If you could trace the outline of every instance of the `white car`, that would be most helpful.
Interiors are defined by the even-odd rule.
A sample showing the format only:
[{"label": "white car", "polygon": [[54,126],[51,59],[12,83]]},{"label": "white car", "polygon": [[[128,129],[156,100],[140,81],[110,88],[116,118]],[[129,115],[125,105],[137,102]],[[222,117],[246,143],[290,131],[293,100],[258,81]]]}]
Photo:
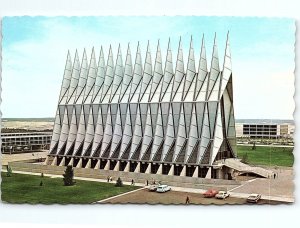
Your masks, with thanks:
[{"label": "white car", "polygon": [[215,197],[218,199],[224,199],[230,196],[230,194],[226,191],[219,191],[219,192]]},{"label": "white car", "polygon": [[250,194],[248,198],[247,197],[247,202],[253,203],[257,203],[261,198],[261,195],[259,194]]},{"label": "white car", "polygon": [[170,186],[166,185],[159,185],[156,190],[156,192],[163,193],[171,190]]}]

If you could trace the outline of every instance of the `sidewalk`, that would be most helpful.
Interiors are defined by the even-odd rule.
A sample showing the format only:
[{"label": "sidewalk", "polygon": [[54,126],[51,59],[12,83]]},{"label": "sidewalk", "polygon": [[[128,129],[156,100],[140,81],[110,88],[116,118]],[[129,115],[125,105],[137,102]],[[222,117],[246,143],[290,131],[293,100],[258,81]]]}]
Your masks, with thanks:
[{"label": "sidewalk", "polygon": [[[266,195],[262,195],[261,199],[268,200],[285,202],[292,203],[294,202],[294,198],[286,197],[272,196]],[[171,186],[172,191],[195,193],[202,194],[208,190],[200,189],[188,188]],[[228,190],[228,191],[232,197],[248,199],[246,198],[250,195],[247,193],[245,193],[231,192],[237,188],[232,188],[234,189]],[[107,180],[102,179],[88,178],[78,177],[74,177],[74,179],[79,180],[89,181],[102,182],[106,182],[107,184]],[[35,175],[41,175],[41,173],[35,173],[19,171],[14,171],[14,173],[24,174]],[[144,184],[140,183],[136,183],[133,185],[141,187],[143,187],[134,191],[140,190],[145,188],[149,188]],[[52,178],[62,178],[62,175],[43,174],[46,176]],[[125,194],[129,194],[133,192],[133,191],[118,195],[113,197],[115,198]],[[131,182],[123,182],[124,185],[131,185]],[[98,202],[102,202],[107,200],[109,199],[105,199],[100,201]],[[113,180],[112,183],[116,183],[116,180]],[[6,172],[6,170],[2,170],[2,172]],[[249,182],[250,182],[254,180],[250,180]]]}]

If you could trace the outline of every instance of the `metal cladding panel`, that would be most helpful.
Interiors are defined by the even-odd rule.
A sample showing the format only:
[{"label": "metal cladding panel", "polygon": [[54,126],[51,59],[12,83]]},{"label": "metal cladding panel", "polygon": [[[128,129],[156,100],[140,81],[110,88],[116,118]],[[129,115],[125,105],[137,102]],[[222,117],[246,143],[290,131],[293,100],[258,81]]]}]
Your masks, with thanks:
[{"label": "metal cladding panel", "polygon": [[178,132],[177,136],[175,149],[174,156],[175,160],[179,155],[180,153],[183,149],[185,143],[187,139],[186,124],[185,116],[184,111],[184,110],[183,106],[182,106],[180,114],[178,130]]},{"label": "metal cladding panel", "polygon": [[170,108],[170,112],[169,113],[167,129],[166,133],[166,137],[163,149],[162,158],[162,160],[165,160],[165,158],[169,151],[172,145],[174,140],[175,140],[175,132],[173,116],[172,108]]},{"label": "metal cladding panel", "polygon": [[143,141],[141,151],[142,156],[148,150],[150,145],[153,140],[153,130],[151,113],[151,108],[149,107],[147,112],[146,123],[144,133]]},{"label": "metal cladding panel", "polygon": [[84,90],[86,85],[88,74],[88,63],[86,53],[84,49],[84,51],[83,58],[80,71],[80,75],[77,87],[75,93],[75,101],[74,103],[78,104],[82,104],[84,100]]},{"label": "metal cladding panel", "polygon": [[153,144],[151,153],[150,158],[150,160],[152,160],[154,156],[159,150],[164,139],[164,132],[163,121],[161,107],[159,106],[157,119],[155,132]]},{"label": "metal cladding panel", "polygon": [[144,103],[149,101],[150,95],[151,86],[152,76],[153,75],[152,70],[152,63],[150,50],[149,43],[148,41],[148,44],[146,56],[144,67],[144,69],[142,81],[140,94],[139,101]]},{"label": "metal cladding panel", "polygon": [[186,156],[186,160],[185,163],[188,160],[195,147],[197,144],[199,136],[198,133],[197,118],[195,105],[193,105],[193,108],[191,122],[189,134],[188,139],[188,143]]},{"label": "metal cladding panel", "polygon": [[95,133],[92,148],[92,153],[93,155],[96,151],[101,145],[103,137],[104,131],[104,126],[102,112],[102,108],[103,107],[99,106],[97,122],[96,121]]},{"label": "metal cladding panel", "polygon": [[194,51],[192,38],[191,38],[189,54],[187,67],[187,71],[185,80],[184,89],[184,93],[183,97],[185,101],[193,101],[195,91],[196,79],[196,69],[195,64]]},{"label": "metal cladding panel", "polygon": [[79,122],[78,129],[75,142],[74,150],[74,154],[78,152],[79,149],[84,142],[85,135],[86,131],[85,118],[84,111],[82,108],[82,113],[81,113]]},{"label": "metal cladding panel", "polygon": [[203,158],[205,152],[207,148],[211,138],[210,133],[210,128],[209,119],[207,103],[205,106],[203,122],[201,134],[201,139],[199,151],[199,155],[197,163],[200,163]]},{"label": "metal cladding panel", "polygon": [[218,106],[218,110],[217,114],[216,123],[214,131],[214,138],[211,156],[210,161],[210,166],[213,163],[219,151],[224,139],[223,133],[222,122],[221,112],[220,107],[220,103]]},{"label": "metal cladding panel", "polygon": [[[195,101],[198,98],[201,90],[203,91],[203,90],[202,87],[206,84],[204,83],[208,73],[207,66],[206,52],[204,40],[204,36],[203,35],[202,42],[200,57],[198,70],[197,81],[195,97]],[[206,87],[205,89],[204,91],[206,91]]]},{"label": "metal cladding panel", "polygon": [[224,110],[225,126],[224,125],[226,133],[227,135],[229,124],[229,120],[231,109],[231,103],[227,90],[225,90],[223,94],[223,98]]},{"label": "metal cladding panel", "polygon": [[50,146],[50,152],[51,154],[54,148],[57,144],[59,140],[61,129],[61,122],[59,113],[59,109],[58,108],[56,113],[54,125],[52,136],[52,138]]},{"label": "metal cladding panel", "polygon": [[127,110],[126,120],[124,129],[123,134],[122,140],[121,147],[120,151],[121,155],[126,152],[127,149],[131,141],[133,134],[132,127],[133,125],[131,119],[132,117],[130,111],[130,105]]},{"label": "metal cladding panel", "polygon": [[179,44],[179,45],[175,72],[173,85],[172,98],[173,101],[182,101],[183,91],[184,81],[185,73],[184,69],[183,52],[181,42],[181,38]]},{"label": "metal cladding panel", "polygon": [[68,114],[68,110],[66,109],[64,113],[64,116],[61,130],[58,144],[57,153],[57,154],[60,153],[61,150],[66,143],[68,137],[69,131],[69,125]]},{"label": "metal cladding panel", "polygon": [[115,127],[112,140],[111,152],[109,153],[111,154],[115,153],[120,143],[121,143],[122,137],[123,132],[122,127],[121,113],[119,107],[118,108],[117,114]]},{"label": "metal cladding panel", "polygon": [[232,72],[231,57],[230,47],[229,38],[229,34],[227,34],[227,38],[226,45],[225,53],[223,66],[222,77],[221,90],[221,94],[223,93],[227,85],[228,81],[231,76]]},{"label": "metal cladding panel", "polygon": [[165,64],[165,68],[164,73],[163,80],[160,97],[160,101],[165,101],[170,102],[172,90],[172,88],[174,76],[173,70],[172,55],[170,47],[170,42],[169,40],[167,55]]},{"label": "metal cladding panel", "polygon": [[90,112],[89,114],[87,127],[86,132],[84,139],[83,152],[83,154],[85,154],[87,150],[91,145],[92,142],[94,138],[95,132],[95,128],[94,128],[96,124],[94,121],[93,113],[93,109],[91,108],[90,107]]},{"label": "metal cladding panel", "polygon": [[159,102],[160,95],[162,83],[163,75],[162,65],[161,52],[160,48],[159,43],[158,43],[156,56],[154,68],[153,77],[151,88],[150,97],[149,101],[154,102]]},{"label": "metal cladding panel", "polygon": [[120,46],[119,47],[118,52],[115,69],[114,72],[114,77],[113,82],[111,87],[110,98],[110,103],[118,103],[121,93],[121,86],[124,75],[124,71],[122,58]]},{"label": "metal cladding panel", "polygon": [[219,65],[218,51],[216,41],[216,36],[215,39],[214,44],[212,57],[211,64],[210,72],[209,77],[207,96],[209,97],[215,84],[217,79],[220,72]]},{"label": "metal cladding panel", "polygon": [[138,103],[139,99],[139,96],[141,88],[141,83],[143,75],[143,69],[141,55],[139,46],[138,44],[137,50],[135,62],[133,76],[130,93],[130,102],[134,103]]},{"label": "metal cladding panel", "polygon": [[[100,102],[103,103],[109,103],[110,93],[111,92],[110,89],[111,86],[114,78],[114,64],[112,51],[111,47],[110,47],[108,59],[106,69],[104,81],[103,85],[101,88],[101,98]],[[98,102],[97,100],[96,102]]]},{"label": "metal cladding panel", "polygon": [[128,102],[129,100],[131,84],[133,76],[132,63],[131,53],[130,48],[128,43],[128,46],[126,58],[124,70],[124,76],[122,82],[120,94],[119,101],[119,103]]},{"label": "metal cladding panel", "polygon": [[78,54],[76,50],[75,57],[72,71],[72,75],[70,85],[68,90],[67,99],[64,103],[73,104],[74,104],[75,100],[75,94],[77,86],[79,81],[80,73],[80,64]]},{"label": "metal cladding panel", "polygon": [[72,62],[71,57],[69,52],[68,50],[67,58],[66,62],[65,67],[62,84],[59,97],[59,104],[65,104],[66,102],[67,96],[67,92],[69,88],[71,80],[72,74]]},{"label": "metal cladding panel", "polygon": [[101,89],[103,85],[105,76],[106,68],[104,56],[102,47],[101,47],[99,60],[98,62],[97,75],[95,81],[94,87],[93,89],[92,102],[97,102],[99,103],[101,99]]},{"label": "metal cladding panel", "polygon": [[93,89],[97,75],[97,66],[95,54],[94,47],[92,50],[90,63],[89,65],[88,72],[88,76],[85,88],[84,89],[84,103],[86,104],[90,104],[92,103],[93,93]]},{"label": "metal cladding panel", "polygon": [[70,129],[68,134],[68,138],[67,141],[65,154],[70,152],[71,153],[73,152],[71,151],[72,152],[69,151],[71,147],[72,147],[75,142],[76,137],[77,133],[78,124],[75,110],[74,108],[73,110],[71,122]]},{"label": "metal cladding panel", "polygon": [[169,40],[163,71],[161,51],[158,42],[153,69],[149,42],[143,65],[139,44],[135,56],[135,63],[133,68],[129,44],[127,51],[125,63],[122,61],[121,48],[119,47],[115,64],[111,46],[106,65],[101,47],[99,60],[97,65],[94,50],[93,49],[89,63],[84,51],[81,68],[76,51],[73,66],[68,53],[55,121],[53,135],[50,147],[50,153],[60,155],[90,156],[96,158],[117,159],[148,162],[190,164],[211,164],[224,144],[228,145],[227,149],[234,154],[236,149],[233,102],[231,59],[228,36],[227,38],[223,69],[219,70],[219,62],[215,37],[210,72],[207,68],[206,50],[203,36],[198,68],[197,70],[194,55],[193,41],[191,40],[187,64],[184,66],[183,55],[183,50],[180,39],[178,50],[175,69],[173,69],[172,56]]}]

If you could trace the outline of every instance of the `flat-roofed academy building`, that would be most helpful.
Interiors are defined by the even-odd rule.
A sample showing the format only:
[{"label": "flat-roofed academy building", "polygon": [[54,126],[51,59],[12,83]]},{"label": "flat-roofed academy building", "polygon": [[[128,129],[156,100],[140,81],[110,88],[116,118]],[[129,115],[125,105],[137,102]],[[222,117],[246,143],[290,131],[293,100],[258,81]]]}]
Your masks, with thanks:
[{"label": "flat-roofed academy building", "polygon": [[173,63],[170,40],[168,46],[165,63],[162,63],[161,49],[158,41],[154,63],[148,43],[144,64],[142,61],[139,43],[136,51],[134,63],[131,54],[129,44],[124,62],[122,57],[120,45],[115,63],[111,47],[106,61],[101,47],[98,63],[93,49],[89,63],[84,50],[81,65],[76,51],[73,63],[68,52],[63,80],[58,103],[52,140],[48,157],[47,164],[64,166],[69,165],[76,167],[130,172],[199,177],[204,178],[216,177],[213,167],[217,160],[236,157],[236,138],[233,99],[230,45],[227,34],[226,46],[223,66],[220,70],[216,38],[214,40],[210,71],[207,66],[206,50],[203,36],[199,62],[195,63],[193,43],[191,38],[187,64],[184,64],[181,40],[179,43],[176,62]]}]

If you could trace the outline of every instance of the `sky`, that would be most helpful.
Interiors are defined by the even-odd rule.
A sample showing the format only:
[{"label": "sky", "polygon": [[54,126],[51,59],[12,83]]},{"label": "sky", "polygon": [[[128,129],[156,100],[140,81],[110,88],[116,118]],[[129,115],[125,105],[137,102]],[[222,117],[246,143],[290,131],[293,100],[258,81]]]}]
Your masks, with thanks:
[{"label": "sky", "polygon": [[293,119],[294,105],[294,64],[295,24],[294,20],[285,18],[233,17],[185,17],[181,16],[173,17],[161,16],[163,17],[3,17],[2,24],[2,99],[1,109],[3,118],[21,118],[54,117],[56,110],[68,49],[73,59],[77,48],[81,59],[85,47],[89,59],[93,46],[98,59],[101,45],[107,60],[109,46],[112,44],[114,61],[117,54],[118,45],[121,45],[124,62],[128,43],[131,49],[131,53],[134,59],[137,44],[139,41],[144,62],[148,39],[149,40],[153,63],[155,58],[156,46],[159,38],[163,59],[166,55],[168,41],[170,37],[174,69],[176,61],[179,40],[181,36],[184,53],[184,59],[186,65],[190,40],[192,35],[194,47],[196,63],[198,63],[200,52],[201,41],[204,34],[208,66],[210,65],[213,44],[215,33],[217,42],[221,70],[223,62],[227,32],[229,32],[232,60],[235,119]]}]

